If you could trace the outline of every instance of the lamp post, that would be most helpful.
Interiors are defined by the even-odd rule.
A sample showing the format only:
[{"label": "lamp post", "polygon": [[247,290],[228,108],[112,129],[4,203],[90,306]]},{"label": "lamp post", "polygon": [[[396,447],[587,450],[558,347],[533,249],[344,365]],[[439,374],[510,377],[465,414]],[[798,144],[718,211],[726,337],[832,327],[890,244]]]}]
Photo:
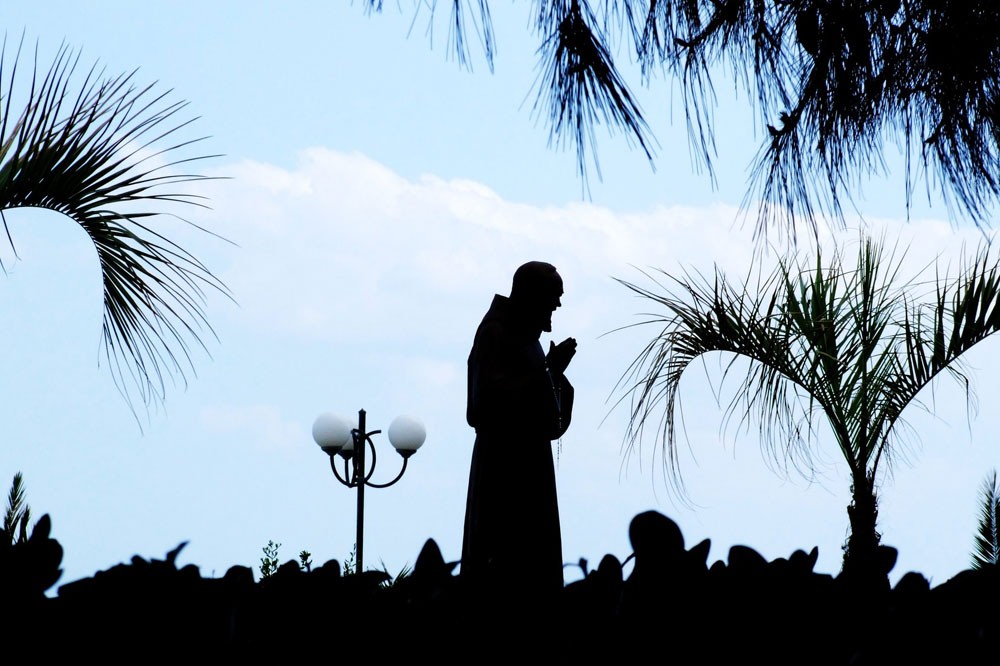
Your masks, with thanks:
[{"label": "lamp post", "polygon": [[[371,436],[381,433],[381,430],[366,431],[366,410],[360,409],[358,415],[357,427],[352,427],[348,420],[333,413],[325,413],[317,417],[313,425],[313,437],[316,442],[329,457],[331,468],[338,481],[348,487],[357,487],[357,503],[356,572],[363,572],[364,488],[368,486],[375,488],[385,488],[398,482],[406,470],[408,460],[424,442],[426,435],[425,427],[418,419],[408,416],[399,416],[390,424],[388,435],[390,442],[403,459],[402,467],[394,479],[385,483],[375,483],[370,480],[376,465],[376,450]],[[343,459],[343,476],[337,469],[337,454]],[[370,466],[366,466],[366,450],[370,450],[371,456]]]}]

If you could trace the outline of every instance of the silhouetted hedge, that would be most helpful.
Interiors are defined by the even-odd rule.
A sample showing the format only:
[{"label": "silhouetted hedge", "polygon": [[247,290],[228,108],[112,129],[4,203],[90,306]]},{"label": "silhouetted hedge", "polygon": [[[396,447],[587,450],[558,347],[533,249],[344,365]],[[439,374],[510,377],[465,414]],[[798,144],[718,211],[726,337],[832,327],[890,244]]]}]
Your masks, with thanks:
[{"label": "silhouetted hedge", "polygon": [[[287,663],[295,657],[333,661],[362,657],[377,663],[390,659],[432,659],[432,663],[492,663],[514,658],[530,663],[601,663],[637,659],[666,663],[831,664],[857,666],[912,663],[995,663],[998,653],[1000,574],[994,569],[965,571],[933,589],[922,575],[908,572],[893,588],[861,589],[837,577],[814,572],[817,549],[769,561],[747,546],[732,547],[726,560],[708,564],[709,541],[687,548],[677,524],[658,512],[647,512],[634,517],[629,531],[635,554],[630,573],[610,554],[582,579],[566,585],[556,597],[542,598],[528,591],[505,590],[489,597],[469,592],[432,539],[425,544],[410,574],[391,582],[387,574],[370,571],[345,577],[335,559],[308,572],[291,560],[259,582],[248,567],[233,567],[221,578],[203,578],[194,564],[179,568],[174,564],[183,544],[159,561],[139,558],[58,588],[56,597],[44,597],[61,559],[61,549],[48,533],[48,525],[21,548],[0,548],[0,568],[3,572],[4,644],[46,657],[101,658],[107,661],[222,658]],[[895,565],[895,550],[883,547],[885,573]]]}]

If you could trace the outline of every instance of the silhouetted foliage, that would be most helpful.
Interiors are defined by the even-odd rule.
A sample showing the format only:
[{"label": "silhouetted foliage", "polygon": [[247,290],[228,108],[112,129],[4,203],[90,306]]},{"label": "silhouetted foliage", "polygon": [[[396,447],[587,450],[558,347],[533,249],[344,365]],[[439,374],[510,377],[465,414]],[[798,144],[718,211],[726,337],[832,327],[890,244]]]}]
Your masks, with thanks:
[{"label": "silhouetted foliage", "polygon": [[31,526],[31,512],[26,500],[26,492],[22,473],[18,472],[14,475],[9,493],[0,535],[0,598],[14,602],[35,603],[61,576],[62,547],[50,537],[51,521],[47,513]]},{"label": "silhouetted foliage", "polygon": [[[252,569],[235,565],[221,578],[202,578],[194,565],[177,566],[183,543],[161,560],[138,558],[59,588],[58,595],[24,611],[16,645],[43,647],[48,657],[130,659],[153,650],[158,660],[209,657],[259,662],[335,655],[337,659],[404,659],[450,664],[528,660],[554,664],[623,663],[651,658],[718,663],[852,665],[987,662],[1000,646],[996,600],[1000,585],[996,570],[963,572],[935,588],[919,573],[907,572],[893,589],[864,595],[841,578],[814,571],[818,550],[797,550],[788,557],[769,560],[749,546],[737,545],[709,566],[707,541],[688,548],[674,520],[654,511],[636,515],[629,527],[634,563],[630,574],[614,555],[605,555],[596,569],[564,587],[553,612],[538,617],[531,593],[484,614],[432,538],[426,542],[409,577],[388,588],[380,571],[345,577],[336,559],[306,572],[293,559],[279,566],[274,575],[255,583]],[[895,565],[895,550],[881,546],[886,573]]]},{"label": "silhouetted foliage", "polygon": [[6,532],[0,540],[0,598],[3,611],[0,615],[0,625],[15,632],[28,621],[27,613],[43,604],[46,591],[58,581],[62,574],[63,548],[51,535],[51,519],[46,513],[34,525],[29,536],[23,540],[10,538]]},{"label": "silhouetted foliage", "polygon": [[[652,162],[654,144],[645,117],[621,72],[621,61],[637,61],[642,84],[648,85],[660,74],[678,78],[681,84],[690,138],[709,171],[717,156],[713,133],[714,77],[724,76],[753,100],[763,140],[753,168],[747,199],[759,201],[758,234],[782,225],[794,237],[798,220],[815,229],[819,215],[842,221],[842,202],[856,196],[865,177],[885,172],[885,148],[901,146],[905,155],[907,209],[921,178],[928,190],[939,188],[950,208],[982,225],[1000,193],[1000,14],[991,0],[591,0],[540,0],[531,3],[529,26],[538,41],[539,72],[536,108],[548,120],[551,141],[575,143],[579,169],[585,177],[588,158],[596,162],[594,127],[622,130]],[[496,48],[489,0],[450,0],[449,42],[462,65],[470,65],[469,32],[477,33],[491,69]],[[382,11],[383,0],[366,0],[369,11]],[[438,5],[413,1],[413,12]]]}]

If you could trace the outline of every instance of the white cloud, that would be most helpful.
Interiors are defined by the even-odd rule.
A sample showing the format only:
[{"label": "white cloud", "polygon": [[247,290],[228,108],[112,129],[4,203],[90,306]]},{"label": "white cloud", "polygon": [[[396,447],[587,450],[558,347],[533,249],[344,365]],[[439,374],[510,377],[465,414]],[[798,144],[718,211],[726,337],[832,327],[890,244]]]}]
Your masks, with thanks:
[{"label": "white cloud", "polygon": [[[787,555],[792,546],[822,545],[822,570],[836,570],[846,524],[847,485],[832,448],[821,461],[819,485],[775,475],[762,461],[752,432],[720,436],[723,412],[714,404],[703,378],[691,376],[684,388],[684,410],[696,455],[687,469],[697,511],[667,505],[651,440],[636,457],[623,460],[620,445],[627,414],[613,408],[612,387],[654,330],[642,328],[606,335],[611,330],[638,322],[637,314],[655,307],[612,280],[616,277],[650,286],[640,269],[712,271],[714,264],[742,276],[749,267],[775,260],[755,252],[751,229],[738,226],[736,208],[720,205],[703,208],[668,206],[626,214],[588,203],[542,208],[504,200],[491,189],[467,180],[445,180],[430,176],[408,181],[362,155],[314,149],[301,153],[299,166],[289,172],[247,162],[232,167],[233,180],[219,183],[212,197],[223,232],[241,245],[223,274],[241,305],[232,328],[250,346],[256,336],[279,342],[280,351],[239,350],[249,360],[271,353],[282,374],[265,377],[263,405],[213,408],[202,414],[206,427],[242,434],[270,444],[309,441],[308,424],[292,424],[267,403],[295,385],[319,386],[330,407],[346,412],[365,406],[381,428],[397,413],[415,413],[428,424],[428,444],[420,459],[421,473],[448,480],[448,494],[419,501],[457,503],[473,436],[464,421],[464,363],[473,331],[494,292],[506,293],[515,266],[537,258],[555,263],[566,280],[564,307],[555,314],[553,337],[574,335],[581,345],[570,372],[578,391],[574,426],[565,438],[560,464],[560,493],[569,500],[565,508],[567,557],[596,556],[614,550],[605,524],[598,528],[588,510],[617,521],[623,536],[632,515],[653,505],[676,518],[691,541],[710,536],[719,547],[740,540],[772,557]],[[916,266],[979,239],[976,231],[958,232],[943,222],[877,220],[872,227],[911,246],[908,265]],[[887,542],[906,548],[932,517],[919,521],[886,506]],[[920,570],[936,566],[907,551],[900,565]],[[823,234],[823,242],[857,240],[856,230]],[[770,529],[768,515],[788,526],[787,534]],[[913,414],[920,434],[932,432]],[[438,515],[440,507],[424,506],[426,515]],[[901,496],[894,507],[909,505]]]},{"label": "white cloud", "polygon": [[[697,266],[715,259],[748,262],[751,254],[746,238],[729,232],[736,209],[661,208],[642,215],[618,216],[604,207],[586,204],[541,208],[504,201],[488,188],[465,180],[446,181],[428,176],[411,183],[363,156],[313,149],[302,152],[299,167],[287,173],[270,166],[244,162],[228,170],[233,180],[216,183],[211,195],[216,213],[213,229],[240,244],[223,276],[250,322],[307,338],[341,340],[353,331],[367,335],[393,327],[393,321],[407,321],[409,335],[425,333],[454,317],[455,309],[481,303],[484,293],[507,290],[512,269],[524,261],[539,259],[555,262],[567,280],[567,301],[579,303],[598,288],[626,295],[609,277],[638,275],[629,265],[672,267],[680,261]],[[350,322],[367,321],[368,328],[351,328]]]}]

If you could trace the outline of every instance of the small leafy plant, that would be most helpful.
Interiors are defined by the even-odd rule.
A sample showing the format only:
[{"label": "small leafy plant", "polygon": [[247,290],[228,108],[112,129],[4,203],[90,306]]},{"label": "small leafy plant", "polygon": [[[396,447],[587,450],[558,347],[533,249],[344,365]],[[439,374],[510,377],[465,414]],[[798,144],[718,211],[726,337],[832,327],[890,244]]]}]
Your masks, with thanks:
[{"label": "small leafy plant", "polygon": [[[282,544],[269,539],[268,544],[263,547],[263,556],[261,559],[260,570],[262,578],[266,578],[274,574],[280,566],[279,550]],[[310,572],[313,563],[311,558],[312,556],[311,551],[303,550],[299,552],[299,566],[302,571]]]},{"label": "small leafy plant", "polygon": [[352,547],[352,551],[344,561],[342,567],[342,575],[352,575],[356,573],[356,544]]},{"label": "small leafy plant", "polygon": [[[267,578],[276,573],[281,563],[279,553],[281,543],[271,540],[262,548],[263,554],[260,565],[261,578]],[[342,575],[349,576],[357,573],[356,551],[356,544],[354,544],[350,553],[344,560],[341,569]],[[298,562],[300,570],[311,573],[313,563],[311,551],[301,550],[298,557]],[[384,586],[389,587],[410,575],[409,567],[403,567],[395,577],[391,576],[383,564],[383,570],[386,574],[388,579]]]},{"label": "small leafy plant", "polygon": [[261,559],[260,570],[262,578],[266,578],[272,575],[277,571],[279,564],[279,549],[282,544],[269,540],[267,545],[262,548],[264,555]]}]

